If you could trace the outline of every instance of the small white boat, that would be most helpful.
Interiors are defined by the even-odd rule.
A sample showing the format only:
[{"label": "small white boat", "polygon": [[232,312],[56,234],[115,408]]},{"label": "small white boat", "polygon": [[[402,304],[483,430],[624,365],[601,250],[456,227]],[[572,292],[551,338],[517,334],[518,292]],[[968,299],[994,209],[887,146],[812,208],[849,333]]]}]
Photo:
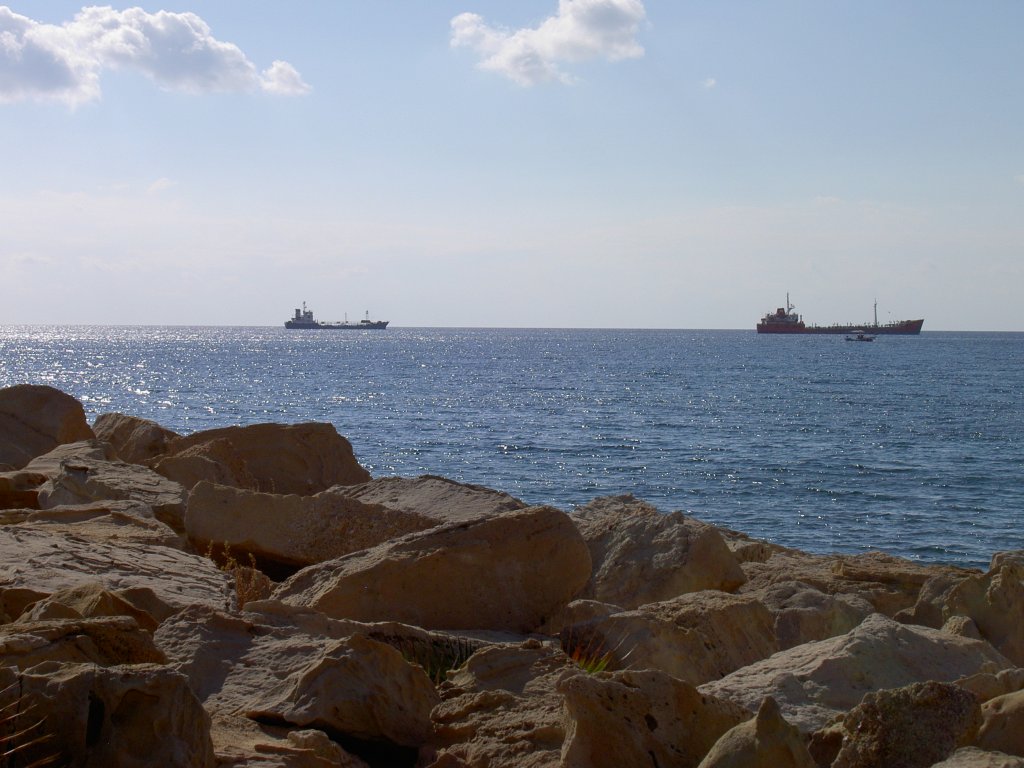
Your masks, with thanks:
[{"label": "small white boat", "polygon": [[852,341],[871,342],[875,340],[875,336],[867,333],[861,330],[857,330],[853,332],[853,334],[845,337],[845,341]]}]

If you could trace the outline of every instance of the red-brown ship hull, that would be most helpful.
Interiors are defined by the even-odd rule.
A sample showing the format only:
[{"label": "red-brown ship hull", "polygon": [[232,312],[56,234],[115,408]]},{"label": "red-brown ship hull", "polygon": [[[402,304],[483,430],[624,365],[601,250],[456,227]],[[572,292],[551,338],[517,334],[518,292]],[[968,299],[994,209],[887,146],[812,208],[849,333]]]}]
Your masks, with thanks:
[{"label": "red-brown ship hull", "polygon": [[918,319],[876,325],[872,324],[855,325],[807,326],[802,321],[797,323],[781,323],[761,322],[757,324],[756,329],[758,333],[779,334],[847,334],[859,331],[874,335],[920,335],[924,320]]}]

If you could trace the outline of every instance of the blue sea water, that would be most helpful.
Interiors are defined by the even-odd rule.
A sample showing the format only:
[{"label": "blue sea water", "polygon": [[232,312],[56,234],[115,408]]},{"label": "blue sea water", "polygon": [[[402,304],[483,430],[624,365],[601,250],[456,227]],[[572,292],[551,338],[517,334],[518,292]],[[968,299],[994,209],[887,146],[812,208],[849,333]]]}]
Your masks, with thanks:
[{"label": "blue sea water", "polygon": [[81,400],[90,419],[112,410],[148,418],[182,434],[235,423],[329,421],[352,442],[358,458],[375,476],[433,474],[507,491],[531,503],[548,503],[567,509],[601,495],[631,493],[666,511],[682,510],[698,518],[783,544],[818,552],[854,552],[876,549],[924,561],[985,566],[994,551],[1024,548],[1024,334],[924,332],[920,337],[880,337],[873,344],[845,343],[843,336],[760,336],[752,331],[482,329],[391,329],[381,332],[292,331],[251,327],[0,327],[0,386],[27,383],[51,384]]}]

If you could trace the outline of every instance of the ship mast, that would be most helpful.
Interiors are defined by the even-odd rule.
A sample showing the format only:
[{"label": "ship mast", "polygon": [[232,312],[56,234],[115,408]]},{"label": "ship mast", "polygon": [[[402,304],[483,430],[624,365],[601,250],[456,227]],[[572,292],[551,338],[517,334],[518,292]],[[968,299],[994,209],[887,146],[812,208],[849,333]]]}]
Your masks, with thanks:
[{"label": "ship mast", "polygon": [[874,324],[876,328],[878,326],[877,309],[877,297],[874,302]]}]

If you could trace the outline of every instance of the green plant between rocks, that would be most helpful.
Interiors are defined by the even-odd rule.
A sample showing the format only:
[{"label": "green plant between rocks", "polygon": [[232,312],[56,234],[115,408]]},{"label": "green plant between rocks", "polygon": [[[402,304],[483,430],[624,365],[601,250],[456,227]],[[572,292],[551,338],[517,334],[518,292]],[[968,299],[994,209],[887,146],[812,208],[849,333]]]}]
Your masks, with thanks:
[{"label": "green plant between rocks", "polygon": [[436,686],[445,680],[449,671],[457,670],[478,650],[484,646],[482,642],[463,637],[451,636],[440,637],[388,636],[374,634],[372,638],[396,648],[408,662],[420,666]]}]

